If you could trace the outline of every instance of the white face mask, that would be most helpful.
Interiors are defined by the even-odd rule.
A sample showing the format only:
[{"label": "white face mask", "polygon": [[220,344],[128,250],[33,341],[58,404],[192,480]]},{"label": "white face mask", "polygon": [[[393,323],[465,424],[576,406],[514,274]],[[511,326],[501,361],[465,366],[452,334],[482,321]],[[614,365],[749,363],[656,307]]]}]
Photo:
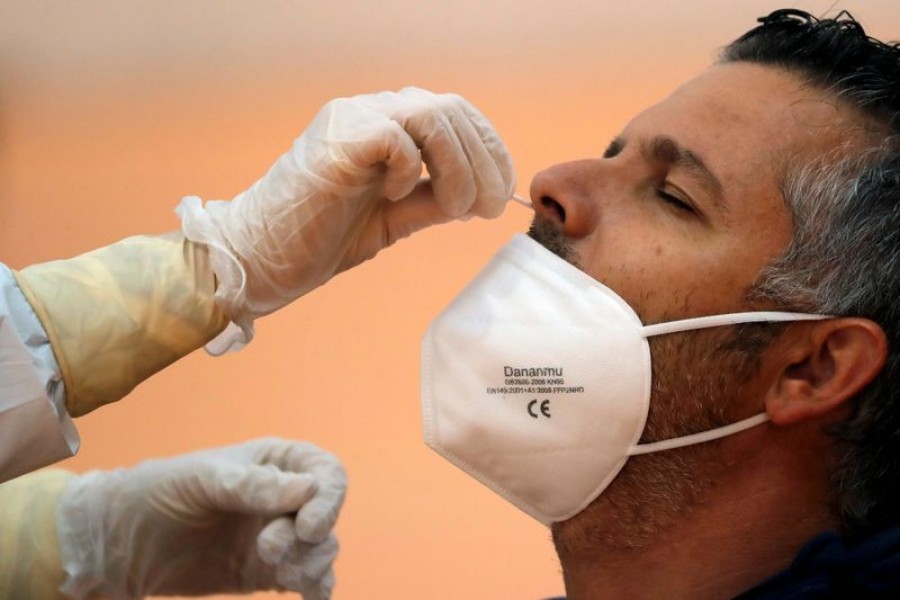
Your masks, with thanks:
[{"label": "white face mask", "polygon": [[764,413],[722,428],[650,444],[638,445],[647,419],[651,389],[651,360],[647,336],[747,322],[822,319],[820,315],[774,312],[758,312],[711,316],[644,326],[632,308],[614,292],[524,235],[519,235],[510,241],[431,325],[423,340],[421,389],[426,443],[447,459],[533,517],[546,524],[565,520],[580,512],[610,484],[630,456],[700,443],[729,435],[767,421]]}]

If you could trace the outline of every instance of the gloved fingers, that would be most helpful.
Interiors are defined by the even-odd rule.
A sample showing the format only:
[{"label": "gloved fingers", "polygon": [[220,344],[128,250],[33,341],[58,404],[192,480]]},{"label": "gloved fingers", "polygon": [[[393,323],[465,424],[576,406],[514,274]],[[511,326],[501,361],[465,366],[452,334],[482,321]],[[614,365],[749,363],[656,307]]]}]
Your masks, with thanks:
[{"label": "gloved fingers", "polygon": [[292,545],[298,542],[293,517],[285,516],[274,519],[261,530],[257,537],[257,550],[262,562],[274,566],[280,563]]},{"label": "gloved fingers", "polygon": [[470,166],[475,188],[475,194],[472,202],[465,214],[480,216],[487,218],[499,216],[503,209],[508,198],[504,196],[504,185],[498,170],[491,157],[475,133],[474,127],[464,119],[453,124],[456,130]]},{"label": "gloved fingers", "polygon": [[476,186],[476,194],[474,202],[467,214],[488,218],[495,218],[501,214],[514,189],[514,174],[509,156],[502,142],[486,120],[476,108],[457,95],[463,117],[452,121],[471,164]]},{"label": "gloved fingers", "polygon": [[[284,471],[275,465],[242,464],[225,460],[218,460],[203,464],[191,471],[193,478],[184,485],[186,495],[205,498],[208,507],[224,511],[263,516],[273,516],[296,511],[317,494],[319,483],[314,474]],[[195,485],[197,489],[189,489]]]},{"label": "gloved fingers", "polygon": [[303,600],[330,600],[334,588],[335,578],[332,569],[327,574],[321,578],[313,588],[302,593]]},{"label": "gloved fingers", "polygon": [[422,155],[434,182],[435,198],[454,218],[466,214],[489,218],[499,216],[514,189],[515,177],[510,156],[498,134],[477,108],[457,94],[436,94],[415,88],[406,88],[397,94],[406,101],[394,113],[422,148]]},{"label": "gloved fingers", "polygon": [[486,150],[491,157],[503,183],[503,187],[500,195],[504,203],[514,194],[516,185],[516,174],[511,156],[505,144],[487,118],[471,104],[467,102],[463,104],[463,109],[469,117],[469,122],[476,129],[479,138],[483,143]]},{"label": "gloved fingers", "polygon": [[418,180],[422,170],[422,159],[418,148],[414,142],[397,122],[386,119],[385,127],[390,129],[385,130],[385,135],[375,136],[371,143],[361,147],[366,151],[365,164],[372,165],[383,162],[386,168],[383,184],[383,193],[389,200],[396,200],[404,197],[412,191]]},{"label": "gloved fingers", "polygon": [[477,188],[473,168],[461,142],[455,133],[447,117],[443,115],[428,115],[422,120],[434,122],[434,129],[428,134],[421,151],[432,185],[435,200],[448,216],[459,217],[468,213],[476,198]]},{"label": "gloved fingers", "polygon": [[315,121],[322,124],[311,128],[311,133],[305,135],[303,142],[293,153],[303,152],[311,141],[321,145],[321,151],[315,154],[326,161],[329,166],[320,168],[334,184],[345,187],[347,192],[358,193],[358,186],[370,183],[380,173],[371,169],[380,165],[384,167],[382,190],[385,196],[390,199],[401,198],[410,192],[419,178],[422,168],[421,156],[415,143],[398,123],[366,103],[362,99],[344,98],[330,102]]},{"label": "gloved fingers", "polygon": [[347,483],[346,474],[339,460],[334,455],[323,450],[308,442],[289,443],[283,456],[284,463],[281,467],[295,472],[308,473],[314,476],[318,487],[315,495],[299,507],[295,521],[297,536],[305,542],[318,543],[326,539],[334,526],[344,499]]},{"label": "gloved fingers", "polygon": [[332,475],[327,475],[324,479],[320,479],[319,492],[301,507],[295,520],[295,526],[298,537],[307,542],[314,543],[322,541],[334,527],[344,500],[346,488],[346,480],[339,481]]},{"label": "gloved fingers", "polygon": [[323,542],[311,545],[300,542],[293,544],[276,568],[276,582],[285,588],[302,592],[306,600],[321,598],[325,599],[329,598],[334,585],[333,564],[339,550],[339,546],[336,536],[330,535]]},{"label": "gloved fingers", "polygon": [[378,94],[370,97],[369,102],[378,110],[382,111],[400,124],[420,149],[422,158],[433,182],[435,200],[450,217],[458,217],[468,212],[475,200],[476,184],[472,166],[453,123],[466,117],[457,104],[456,97],[440,95],[414,88],[407,88],[395,94]]}]

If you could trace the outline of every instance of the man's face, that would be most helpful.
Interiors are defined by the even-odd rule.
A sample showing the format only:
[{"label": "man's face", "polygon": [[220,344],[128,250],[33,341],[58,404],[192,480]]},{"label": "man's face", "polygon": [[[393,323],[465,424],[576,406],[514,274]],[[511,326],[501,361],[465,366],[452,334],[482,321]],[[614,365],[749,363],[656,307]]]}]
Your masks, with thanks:
[{"label": "man's face", "polygon": [[538,214],[560,223],[582,269],[617,292],[634,307],[645,323],[743,310],[744,293],[762,267],[784,250],[791,236],[791,220],[779,189],[780,169],[787,160],[832,148],[837,139],[828,126],[835,122],[836,108],[820,101],[823,95],[782,71],[745,63],[716,65],[675,91],[669,98],[638,115],[610,145],[604,156],[557,165],[539,173],[532,182],[531,195]]},{"label": "man's face", "polygon": [[[568,246],[572,262],[622,296],[646,323],[764,308],[747,306],[746,293],[762,267],[783,253],[791,238],[792,224],[780,187],[783,166],[811,160],[840,146],[846,129],[834,125],[847,117],[827,96],[783,71],[745,63],[716,65],[631,121],[601,157],[561,164],[537,174],[530,190],[537,215],[534,235],[539,242]],[[762,401],[739,353],[728,350],[731,331],[726,328],[670,335],[650,340],[655,378],[644,442],[715,428],[762,411]],[[716,443],[632,458],[609,488],[582,513],[553,529],[561,556],[598,543],[633,547],[649,541],[703,494],[721,462]]]}]

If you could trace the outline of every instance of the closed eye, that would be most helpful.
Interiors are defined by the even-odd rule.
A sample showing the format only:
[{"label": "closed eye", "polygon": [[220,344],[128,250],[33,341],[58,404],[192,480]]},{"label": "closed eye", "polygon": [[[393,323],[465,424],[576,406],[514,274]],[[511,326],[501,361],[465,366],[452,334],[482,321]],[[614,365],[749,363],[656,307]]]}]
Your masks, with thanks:
[{"label": "closed eye", "polygon": [[655,191],[657,196],[665,202],[678,209],[679,210],[693,213],[695,212],[694,207],[677,196],[671,194],[658,187]]}]

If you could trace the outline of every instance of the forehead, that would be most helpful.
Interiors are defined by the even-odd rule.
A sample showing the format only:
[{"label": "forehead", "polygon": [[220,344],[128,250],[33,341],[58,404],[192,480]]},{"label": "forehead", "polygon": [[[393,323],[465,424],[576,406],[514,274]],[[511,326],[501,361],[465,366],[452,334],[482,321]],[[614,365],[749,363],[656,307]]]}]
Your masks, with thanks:
[{"label": "forehead", "polygon": [[636,137],[669,136],[700,156],[723,183],[730,195],[753,193],[781,195],[778,186],[784,165],[808,157],[817,157],[842,144],[846,137],[850,113],[839,106],[835,98],[826,92],[805,84],[801,78],[783,69],[747,63],[727,63],[713,66],[675,90],[669,97],[637,116],[624,131],[624,138]]}]

